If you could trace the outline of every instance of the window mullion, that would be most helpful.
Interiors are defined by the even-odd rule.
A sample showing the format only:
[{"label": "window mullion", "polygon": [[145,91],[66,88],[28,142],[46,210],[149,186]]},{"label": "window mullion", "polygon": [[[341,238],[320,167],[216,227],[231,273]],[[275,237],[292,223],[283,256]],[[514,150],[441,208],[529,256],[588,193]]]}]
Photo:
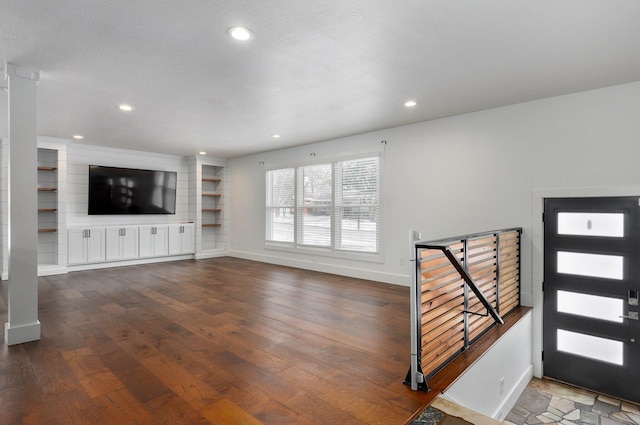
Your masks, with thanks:
[{"label": "window mullion", "polygon": [[302,195],[303,188],[300,182],[304,180],[300,176],[301,171],[301,167],[296,167],[294,174],[294,188],[295,186],[294,195],[294,246],[297,247],[299,246],[300,229],[302,225],[302,217],[299,200],[304,197]]},{"label": "window mullion", "polygon": [[338,185],[341,185],[342,179],[337,175],[340,171],[338,164],[335,162],[332,163],[332,217],[331,224],[332,228],[331,237],[331,249],[335,252],[337,241],[341,241],[342,215],[340,210],[339,212],[339,206],[337,205],[338,193],[341,193],[341,187],[339,190]]}]

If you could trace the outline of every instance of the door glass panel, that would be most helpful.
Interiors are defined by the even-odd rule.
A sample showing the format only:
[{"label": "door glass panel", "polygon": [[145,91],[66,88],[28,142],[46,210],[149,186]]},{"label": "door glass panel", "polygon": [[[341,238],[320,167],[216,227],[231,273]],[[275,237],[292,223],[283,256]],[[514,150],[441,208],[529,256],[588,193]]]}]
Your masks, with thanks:
[{"label": "door glass panel", "polygon": [[623,365],[623,344],[622,342],[564,330],[558,328],[557,333],[557,349],[560,351],[588,358],[618,365]]},{"label": "door glass panel", "polygon": [[563,313],[576,315],[622,323],[624,321],[621,317],[624,313],[624,301],[620,299],[578,293],[558,290],[557,293],[557,311]]},{"label": "door glass panel", "polygon": [[565,212],[558,214],[557,220],[558,226],[557,234],[564,235],[601,236],[606,237],[624,237],[624,213],[573,213]]},{"label": "door glass panel", "polygon": [[623,256],[591,254],[557,251],[557,272],[567,274],[623,280]]}]

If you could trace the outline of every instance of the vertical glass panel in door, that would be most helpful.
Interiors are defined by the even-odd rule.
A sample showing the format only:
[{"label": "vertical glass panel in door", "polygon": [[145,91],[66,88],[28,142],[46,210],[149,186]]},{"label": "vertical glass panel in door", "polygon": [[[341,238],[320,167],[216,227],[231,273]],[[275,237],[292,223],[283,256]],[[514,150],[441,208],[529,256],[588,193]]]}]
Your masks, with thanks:
[{"label": "vertical glass panel in door", "polygon": [[584,253],[557,251],[557,273],[592,277],[623,280],[623,257],[614,255],[590,254]]},{"label": "vertical glass panel in door", "polygon": [[620,299],[559,290],[557,293],[557,311],[563,313],[577,315],[589,318],[604,320],[619,323],[624,322],[621,317],[624,313],[624,301]]},{"label": "vertical glass panel in door", "polygon": [[597,237],[624,237],[624,213],[598,213],[560,212],[557,217],[558,235],[565,235],[588,236]]},{"label": "vertical glass panel in door", "polygon": [[618,365],[623,365],[623,342],[584,334],[558,329],[557,334],[557,349],[560,351],[588,358]]}]

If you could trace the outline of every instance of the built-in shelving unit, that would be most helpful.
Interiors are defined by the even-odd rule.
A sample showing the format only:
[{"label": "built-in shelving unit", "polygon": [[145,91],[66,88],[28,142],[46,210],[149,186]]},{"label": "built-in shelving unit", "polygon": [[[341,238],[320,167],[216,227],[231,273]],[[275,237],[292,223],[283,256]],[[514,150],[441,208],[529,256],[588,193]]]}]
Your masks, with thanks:
[{"label": "built-in shelving unit", "polygon": [[38,263],[49,265],[57,264],[58,258],[58,199],[57,195],[58,189],[58,152],[53,149],[47,149],[39,148],[37,155],[38,164],[37,168],[38,172],[38,242]]},{"label": "built-in shelving unit", "polygon": [[228,191],[227,160],[199,156],[195,156],[190,159],[189,170],[190,175],[189,182],[190,200],[189,217],[195,224],[196,248],[196,258],[209,258],[224,255],[228,252],[227,237],[228,232],[227,209]]},{"label": "built-in shelving unit", "polygon": [[38,137],[37,162],[37,216],[38,260],[38,275],[43,276],[63,273],[67,273],[67,238],[66,215],[66,185],[67,163],[67,146],[70,140],[45,137]]},{"label": "built-in shelving unit", "polygon": [[[222,188],[221,181],[222,167],[211,165],[206,165],[202,164],[202,210],[202,220],[201,227],[206,228],[217,228],[221,227],[220,217],[222,212],[221,203],[222,194],[221,190]],[[203,249],[211,249],[215,248],[217,244],[215,238],[216,234],[210,234],[203,233]],[[205,240],[209,244],[204,244]]]}]

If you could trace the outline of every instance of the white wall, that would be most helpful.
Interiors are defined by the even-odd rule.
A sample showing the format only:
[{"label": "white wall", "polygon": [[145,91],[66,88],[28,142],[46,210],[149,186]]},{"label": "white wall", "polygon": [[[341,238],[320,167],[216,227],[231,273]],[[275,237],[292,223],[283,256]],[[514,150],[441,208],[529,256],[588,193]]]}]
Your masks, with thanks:
[{"label": "white wall", "polygon": [[[532,306],[532,225],[540,226],[538,217],[532,221],[532,193],[535,188],[558,187],[622,186],[639,184],[640,178],[636,162],[640,154],[640,82],[531,102],[288,149],[247,156],[230,160],[231,208],[232,217],[230,249],[234,255],[352,275],[401,284],[408,283],[409,265],[400,266],[400,259],[408,256],[407,229],[414,228],[421,231],[424,239],[433,239],[467,233],[519,226],[523,227],[523,302]],[[357,153],[369,153],[382,150],[384,163],[383,190],[383,245],[384,263],[380,264],[269,250],[264,245],[265,226],[264,209],[265,190],[264,171],[270,167]]]},{"label": "white wall", "polygon": [[[101,147],[71,143],[67,149],[67,190],[66,197],[67,227],[81,226],[161,223],[176,223],[188,220],[188,174],[187,159],[177,156]],[[88,195],[88,166],[90,165],[97,165],[144,169],[148,169],[178,172],[178,183],[175,215],[156,214],[152,215],[87,215]]]}]

